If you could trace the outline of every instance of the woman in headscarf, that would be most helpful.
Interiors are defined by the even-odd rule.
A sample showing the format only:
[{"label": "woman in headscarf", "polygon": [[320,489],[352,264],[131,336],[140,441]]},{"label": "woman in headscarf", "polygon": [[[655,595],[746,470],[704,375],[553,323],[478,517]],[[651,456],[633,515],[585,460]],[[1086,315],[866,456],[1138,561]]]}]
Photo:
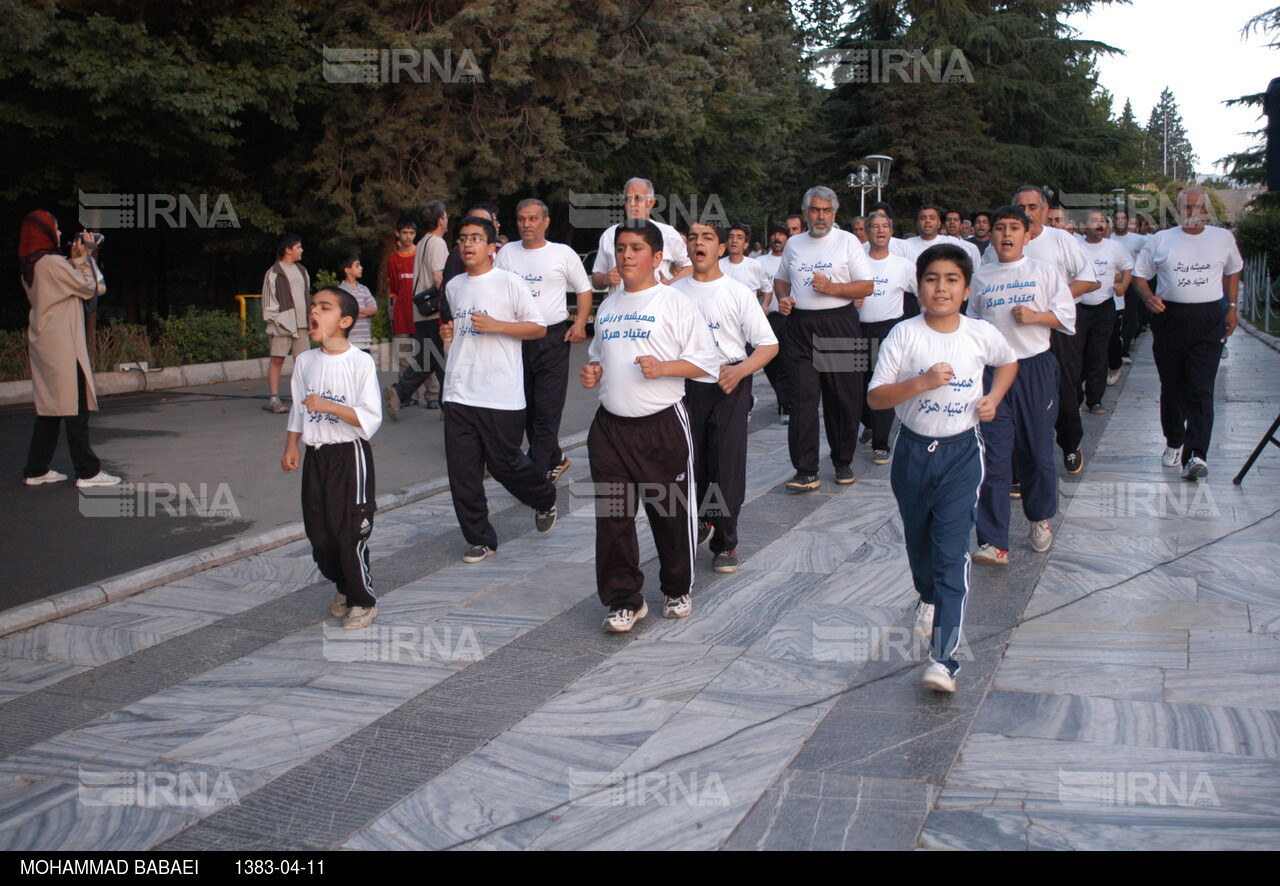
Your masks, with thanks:
[{"label": "woman in headscarf", "polygon": [[58,252],[60,236],[56,220],[50,213],[40,210],[30,213],[22,223],[19,248],[23,286],[31,305],[28,336],[30,361],[37,415],[24,476],[28,486],[67,480],[67,476],[49,468],[58,440],[60,422],[65,421],[68,444],[79,487],[117,485],[121,478],[102,472],[99,460],[88,443],[88,412],[98,408],[86,343],[84,302],[91,300],[103,290],[88,254],[92,244],[87,233],[75,239],[69,260]]}]

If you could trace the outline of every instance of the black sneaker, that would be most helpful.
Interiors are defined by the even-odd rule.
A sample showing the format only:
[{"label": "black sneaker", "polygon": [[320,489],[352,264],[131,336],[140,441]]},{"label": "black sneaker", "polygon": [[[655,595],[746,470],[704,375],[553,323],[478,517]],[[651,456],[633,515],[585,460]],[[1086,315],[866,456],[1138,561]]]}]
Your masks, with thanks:
[{"label": "black sneaker", "polygon": [[535,525],[538,532],[544,534],[549,533],[555,524],[557,516],[557,507],[553,504],[549,511],[535,511]]},{"label": "black sneaker", "polygon": [[791,491],[811,491],[819,488],[821,484],[820,477],[816,474],[810,474],[801,472],[797,472],[793,478],[786,484],[786,488]]},{"label": "black sneaker", "polygon": [[1079,473],[1083,467],[1083,456],[1081,450],[1077,449],[1069,453],[1064,453],[1064,465],[1068,473],[1073,475]]},{"label": "black sneaker", "polygon": [[714,526],[709,522],[699,522],[697,534],[697,546],[700,547],[708,543],[714,533]]},{"label": "black sneaker", "polygon": [[566,456],[561,462],[547,472],[547,478],[552,484],[556,484],[565,471],[567,470],[571,463]]},{"label": "black sneaker", "polygon": [[1010,489],[1010,497],[1013,499],[1020,499],[1022,495],[1020,487],[1020,483],[1012,483]]},{"label": "black sneaker", "polygon": [[855,477],[850,465],[835,465],[835,475],[836,483],[842,485],[848,485],[855,482]]},{"label": "black sneaker", "polygon": [[474,545],[467,550],[462,559],[465,563],[477,563],[497,554],[495,550],[484,545]]},{"label": "black sneaker", "polygon": [[859,443],[864,445],[872,443],[872,431],[865,428],[859,438]]},{"label": "black sneaker", "polygon": [[735,550],[716,554],[713,560],[713,570],[718,573],[732,573],[738,571],[738,557]]},{"label": "black sneaker", "polygon": [[438,410],[441,408],[439,399],[429,399],[424,407],[429,410]]}]

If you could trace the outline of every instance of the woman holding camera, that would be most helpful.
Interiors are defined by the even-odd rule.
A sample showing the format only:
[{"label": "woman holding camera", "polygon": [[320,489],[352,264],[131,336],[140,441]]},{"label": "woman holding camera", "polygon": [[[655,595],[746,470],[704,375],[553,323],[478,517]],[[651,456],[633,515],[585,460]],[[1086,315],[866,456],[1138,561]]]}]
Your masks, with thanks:
[{"label": "woman holding camera", "polygon": [[88,440],[88,412],[98,408],[86,341],[84,303],[104,291],[88,253],[98,244],[96,236],[84,231],[71,246],[70,261],[59,253],[60,232],[55,217],[41,209],[29,214],[22,223],[19,248],[23,286],[31,305],[28,338],[31,369],[37,415],[24,476],[27,486],[67,480],[66,476],[50,468],[59,435],[59,424],[65,420],[68,444],[79,487],[116,485],[121,478],[103,472]]}]

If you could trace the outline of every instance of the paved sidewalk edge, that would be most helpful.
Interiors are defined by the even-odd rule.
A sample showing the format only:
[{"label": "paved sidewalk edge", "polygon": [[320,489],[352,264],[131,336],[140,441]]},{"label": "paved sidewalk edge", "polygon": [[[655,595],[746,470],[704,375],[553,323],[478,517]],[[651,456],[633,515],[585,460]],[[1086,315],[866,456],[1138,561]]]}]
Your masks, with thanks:
[{"label": "paved sidewalk edge", "polygon": [[[47,598],[0,611],[0,637],[143,592],[152,588],[303,539],[305,535],[302,521],[295,521],[172,558],[92,584],[55,594]],[[398,492],[377,496],[379,512],[398,509],[444,492],[449,488],[446,476],[404,487]],[[566,451],[585,445],[589,431],[583,431],[560,440],[560,447]]]},{"label": "paved sidewalk edge", "polygon": [[1240,319],[1238,323],[1238,328],[1241,328],[1268,347],[1275,351],[1280,352],[1280,340],[1273,336],[1259,329],[1252,323],[1247,320]]}]

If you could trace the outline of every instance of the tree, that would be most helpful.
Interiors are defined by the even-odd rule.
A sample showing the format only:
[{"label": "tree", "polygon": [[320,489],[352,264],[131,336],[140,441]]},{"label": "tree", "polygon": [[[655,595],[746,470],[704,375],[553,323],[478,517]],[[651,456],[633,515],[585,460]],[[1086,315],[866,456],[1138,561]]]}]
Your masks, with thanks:
[{"label": "tree", "polygon": [[1197,158],[1192,149],[1173,94],[1167,86],[1162,92],[1157,103],[1152,109],[1145,132],[1156,153],[1153,167],[1161,177],[1176,179],[1190,179],[1194,173],[1194,165]]},{"label": "tree", "polygon": [[[1262,185],[1266,179],[1265,157],[1266,153],[1266,136],[1264,128],[1245,134],[1259,139],[1251,148],[1220,158],[1216,164],[1235,180],[1243,185]],[[1242,29],[1242,37],[1246,38],[1254,32],[1273,35],[1275,39],[1265,45],[1269,48],[1280,49],[1280,7],[1275,7],[1250,19]],[[1242,106],[1262,108],[1266,93],[1260,92],[1224,102],[1227,106]],[[1252,200],[1250,206],[1280,208],[1280,193],[1267,191]]]}]

